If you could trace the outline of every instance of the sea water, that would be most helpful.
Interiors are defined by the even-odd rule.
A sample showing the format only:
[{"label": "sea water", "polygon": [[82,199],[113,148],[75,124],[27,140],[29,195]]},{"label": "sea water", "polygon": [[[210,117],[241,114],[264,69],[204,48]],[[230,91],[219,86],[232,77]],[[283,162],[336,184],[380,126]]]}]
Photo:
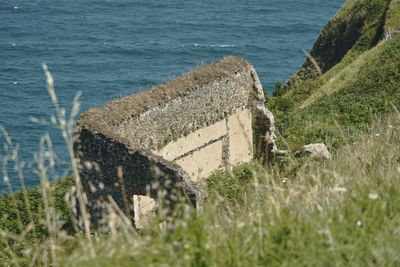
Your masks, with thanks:
[{"label": "sea water", "polygon": [[[57,159],[52,177],[62,177],[69,172],[68,154],[60,132],[52,127],[32,122],[30,117],[48,121],[55,111],[46,89],[46,81],[41,64],[46,63],[54,78],[56,92],[61,106],[70,111],[74,95],[81,90],[81,112],[93,107],[103,105],[111,100],[142,91],[192,70],[196,65],[209,63],[231,55],[246,59],[254,65],[264,87],[271,93],[276,81],[284,82],[299,69],[305,58],[303,50],[309,51],[322,28],[343,4],[345,0],[170,0],[24,0],[0,0],[0,124],[6,129],[14,144],[19,144],[19,160],[26,163],[22,169],[27,188],[39,184],[34,156],[39,150],[40,137],[47,133],[51,135],[53,149]],[[6,169],[14,191],[20,188],[20,182],[12,161],[5,167],[0,163],[0,191],[9,191],[3,175]],[[8,153],[3,132],[0,136],[0,154],[2,159]]]}]

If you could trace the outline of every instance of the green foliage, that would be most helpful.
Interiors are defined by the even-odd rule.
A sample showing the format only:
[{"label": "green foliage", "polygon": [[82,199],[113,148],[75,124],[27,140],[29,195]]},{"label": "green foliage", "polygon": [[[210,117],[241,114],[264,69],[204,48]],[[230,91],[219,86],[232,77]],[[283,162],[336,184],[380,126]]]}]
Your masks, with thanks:
[{"label": "green foliage", "polygon": [[282,96],[285,92],[285,90],[283,86],[280,82],[276,82],[275,85],[274,90],[272,94],[274,96]]},{"label": "green foliage", "polygon": [[58,260],[67,266],[108,266],[112,265],[125,266],[167,265],[180,266],[312,266],[316,265],[339,266],[397,266],[400,262],[400,254],[398,224],[400,218],[399,167],[400,139],[400,114],[389,119],[374,124],[370,134],[361,134],[359,143],[341,148],[332,161],[307,161],[292,179],[284,179],[277,173],[265,173],[253,172],[253,181],[244,201],[239,204],[227,201],[222,205],[214,205],[214,202],[205,202],[204,213],[196,217],[177,218],[168,225],[165,231],[152,228],[152,234],[136,235],[128,235],[123,232],[96,240],[95,255],[90,256],[84,246]]},{"label": "green foliage", "polygon": [[[315,142],[325,142],[333,148],[337,148],[343,144],[343,135],[350,136],[355,129],[367,130],[376,116],[393,112],[392,104],[400,108],[400,67],[398,63],[400,59],[400,43],[398,37],[372,49],[349,66],[355,74],[341,77],[341,72],[334,68],[316,81],[310,81],[280,97],[272,98],[267,104],[275,116],[277,126],[281,125],[285,130],[284,134],[285,142],[291,150],[299,150],[304,144]],[[329,84],[332,79],[340,81],[334,86]],[[324,85],[327,91],[321,91]],[[300,107],[307,102],[306,106]]]},{"label": "green foliage", "polygon": [[392,0],[389,7],[390,7],[388,11],[387,12],[387,19],[385,27],[385,31],[386,29],[387,31],[389,26],[392,30],[400,30],[400,1],[398,0]]},{"label": "green foliage", "polygon": [[242,164],[235,167],[232,172],[223,171],[219,170],[214,172],[206,181],[208,196],[211,201],[215,201],[220,197],[224,200],[231,202],[241,201],[244,193],[248,191],[252,186],[253,181],[255,172],[259,171],[257,165],[254,163],[248,163],[246,164]]},{"label": "green foliage", "polygon": [[[29,223],[31,223],[30,216],[30,211],[33,217],[33,222],[35,226],[33,233],[34,236],[47,236],[47,229],[42,222],[45,213],[42,193],[41,193],[40,188],[36,188],[27,190],[27,195],[31,211],[28,210],[24,197],[23,191],[16,192],[12,195],[5,193],[0,199],[0,229],[13,233],[18,234],[25,230]],[[51,198],[54,202],[54,206],[57,213],[61,215],[61,219],[64,223],[63,228],[71,232],[73,228],[72,220],[70,210],[64,199],[66,192],[70,190],[74,183],[72,177],[67,177],[69,178],[61,179],[51,185],[53,189],[51,190],[52,194]],[[20,222],[18,219],[18,212],[20,216]]]},{"label": "green foliage", "polygon": [[283,112],[287,112],[291,110],[295,107],[294,102],[294,101],[289,98],[278,98],[274,100],[274,110],[280,111]]},{"label": "green foliage", "polygon": [[375,116],[387,113],[392,111],[392,103],[399,108],[400,102],[398,89],[400,85],[399,67],[398,63],[400,51],[398,39],[375,47],[383,37],[385,25],[393,25],[394,10],[400,7],[399,1],[367,1],[348,1],[338,13],[325,27],[315,45],[312,53],[323,66],[329,62],[322,63],[323,58],[318,56],[318,53],[324,53],[331,49],[339,49],[344,41],[334,43],[332,47],[324,47],[328,40],[344,34],[342,28],[351,29],[351,25],[362,21],[362,30],[358,39],[340,62],[332,67],[321,76],[310,75],[312,71],[303,67],[295,77],[291,80],[290,91],[285,94],[272,98],[267,104],[268,108],[274,113],[278,127],[284,128],[284,141],[278,140],[279,145],[294,151],[299,150],[305,144],[315,142],[323,142],[336,149],[343,144],[343,135],[352,136],[352,132],[357,129],[367,130]]},{"label": "green foliage", "polygon": [[[343,69],[357,59],[361,54],[375,46],[383,37],[385,24],[387,20],[387,13],[392,11],[393,7],[389,9],[389,3],[392,1],[382,0],[348,0],[342,8],[327,24],[321,32],[310,53],[324,74],[336,66],[336,71]],[[303,66],[296,75],[291,78],[289,83],[285,85],[287,91],[296,90],[300,87],[302,87],[306,81],[318,79],[318,74],[314,65],[310,60],[306,60]]]}]

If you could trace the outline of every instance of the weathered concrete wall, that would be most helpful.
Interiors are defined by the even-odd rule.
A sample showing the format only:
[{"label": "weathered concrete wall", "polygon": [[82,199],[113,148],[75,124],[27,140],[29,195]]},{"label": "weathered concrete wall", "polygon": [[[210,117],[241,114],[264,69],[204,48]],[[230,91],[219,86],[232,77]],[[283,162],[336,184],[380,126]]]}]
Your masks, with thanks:
[{"label": "weathered concrete wall", "polygon": [[240,162],[248,162],[252,160],[253,156],[253,142],[251,109],[243,107],[225,118],[211,125],[195,131],[175,141],[170,142],[159,150],[153,150],[152,152],[163,157],[163,158],[176,163],[182,167],[189,175],[193,181],[197,181],[202,178],[208,176],[217,169],[227,167]]},{"label": "weathered concrete wall", "polygon": [[[81,172],[83,183],[91,199],[99,199],[105,195],[111,195],[121,207],[131,209],[130,201],[124,200],[124,196],[145,195],[150,190],[150,195],[156,197],[155,188],[151,187],[157,179],[166,190],[168,199],[172,189],[181,188],[192,197],[201,195],[201,190],[196,181],[211,174],[215,169],[228,168],[234,164],[251,161],[254,156],[267,162],[276,148],[272,114],[264,106],[265,101],[261,85],[256,72],[251,64],[238,58],[231,57],[199,68],[176,79],[152,88],[150,90],[114,101],[101,108],[94,108],[82,114],[77,124],[77,141],[75,149],[82,163]],[[87,168],[93,163],[97,168]],[[104,189],[98,188],[100,184],[104,184]],[[96,192],[92,192],[90,188],[96,188]]]},{"label": "weathered concrete wall", "polygon": [[183,191],[193,202],[202,197],[202,190],[198,184],[191,181],[189,176],[181,167],[154,154],[147,150],[134,148],[127,145],[116,140],[111,139],[98,132],[89,131],[88,129],[82,128],[79,133],[79,138],[75,146],[76,153],[80,161],[80,175],[83,186],[88,197],[89,208],[93,223],[97,224],[104,211],[101,202],[111,196],[122,210],[129,214],[133,210],[132,195],[139,195],[149,196],[156,199],[159,193],[162,192],[164,201],[163,205],[172,205]]}]

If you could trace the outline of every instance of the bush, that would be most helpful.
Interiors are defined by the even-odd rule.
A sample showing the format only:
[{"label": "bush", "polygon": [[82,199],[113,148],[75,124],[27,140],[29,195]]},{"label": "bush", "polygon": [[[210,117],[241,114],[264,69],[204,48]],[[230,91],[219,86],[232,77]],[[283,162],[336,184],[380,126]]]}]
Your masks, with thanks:
[{"label": "bush", "polygon": [[243,198],[243,194],[249,190],[253,186],[254,176],[257,171],[257,167],[256,163],[247,163],[235,167],[232,172],[222,171],[219,170],[213,173],[206,181],[208,196],[211,202],[218,200],[219,196],[221,201],[236,202],[241,202]]},{"label": "bush", "polygon": [[273,91],[272,95],[276,97],[279,96],[283,96],[281,95],[285,94],[285,90],[282,84],[279,81],[275,83],[274,91]]},{"label": "bush", "polygon": [[[17,234],[18,234],[25,230],[29,223],[34,222],[35,227],[31,234],[38,236],[48,236],[47,228],[43,226],[43,222],[45,213],[43,197],[39,186],[38,188],[28,189],[26,193],[27,193],[30,210],[26,207],[26,202],[23,191],[16,192],[12,195],[5,193],[0,197],[0,214],[3,214],[0,218],[0,229]],[[71,188],[74,184],[73,177],[67,177],[51,184],[51,191],[52,195],[50,197],[54,204],[57,213],[61,216],[60,219],[63,223],[62,229],[73,232],[73,224],[70,209],[64,199],[65,195]]]}]

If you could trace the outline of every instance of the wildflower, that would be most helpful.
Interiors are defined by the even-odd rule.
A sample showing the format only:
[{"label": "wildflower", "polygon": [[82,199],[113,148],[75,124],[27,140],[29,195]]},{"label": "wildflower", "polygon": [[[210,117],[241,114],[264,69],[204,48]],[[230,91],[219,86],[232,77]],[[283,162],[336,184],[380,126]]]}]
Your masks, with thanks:
[{"label": "wildflower", "polygon": [[238,228],[243,228],[245,225],[245,223],[241,222],[240,221],[237,225]]},{"label": "wildflower", "polygon": [[283,178],[282,181],[282,183],[286,184],[288,180],[288,178]]},{"label": "wildflower", "polygon": [[173,231],[175,228],[176,227],[172,224],[171,223],[168,227],[169,232],[170,231]]},{"label": "wildflower", "polygon": [[379,137],[381,135],[377,133],[376,136],[377,137]]},{"label": "wildflower", "polygon": [[356,223],[357,226],[360,227],[362,226],[362,223],[359,219]]},{"label": "wildflower", "polygon": [[57,121],[54,115],[51,115],[51,121],[53,124],[57,124]]},{"label": "wildflower", "polygon": [[394,127],[391,125],[387,126],[391,129]]},{"label": "wildflower", "polygon": [[370,192],[368,196],[368,197],[370,200],[374,200],[378,199],[379,195],[375,192]]},{"label": "wildflower", "polygon": [[356,159],[361,160],[361,157],[359,156],[356,157],[358,158]]},{"label": "wildflower", "polygon": [[180,242],[176,242],[175,245],[176,247],[181,248],[182,247],[182,243]]}]

